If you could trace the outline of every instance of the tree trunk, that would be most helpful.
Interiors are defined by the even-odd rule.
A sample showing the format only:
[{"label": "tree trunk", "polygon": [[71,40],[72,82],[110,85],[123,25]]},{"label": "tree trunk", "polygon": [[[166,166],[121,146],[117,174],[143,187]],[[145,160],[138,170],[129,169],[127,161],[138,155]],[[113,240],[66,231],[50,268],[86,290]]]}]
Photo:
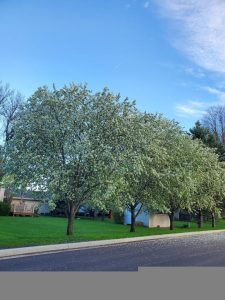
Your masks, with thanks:
[{"label": "tree trunk", "polygon": [[212,227],[214,228],[216,225],[216,221],[215,214],[213,211],[212,216]]},{"label": "tree trunk", "polygon": [[203,226],[203,214],[202,210],[199,210],[198,217],[198,228],[202,228]]},{"label": "tree trunk", "polygon": [[101,220],[104,221],[105,219],[105,214],[104,210],[101,214]]},{"label": "tree trunk", "polygon": [[174,228],[174,211],[173,211],[169,214],[170,222],[170,230],[173,230]]},{"label": "tree trunk", "polygon": [[136,218],[135,213],[135,206],[133,205],[130,206],[131,218],[131,223],[130,232],[135,232],[135,222]]},{"label": "tree trunk", "polygon": [[76,212],[75,207],[73,202],[70,202],[68,205],[68,210],[67,215],[68,219],[67,230],[67,235],[73,235],[74,229],[74,220],[75,214]]}]

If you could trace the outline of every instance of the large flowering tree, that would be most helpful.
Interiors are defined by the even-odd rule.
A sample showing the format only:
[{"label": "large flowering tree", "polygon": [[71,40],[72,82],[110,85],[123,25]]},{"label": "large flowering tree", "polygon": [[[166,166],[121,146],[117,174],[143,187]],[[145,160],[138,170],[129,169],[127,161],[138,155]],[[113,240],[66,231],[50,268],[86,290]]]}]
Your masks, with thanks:
[{"label": "large flowering tree", "polygon": [[165,211],[165,204],[159,196],[160,187],[162,183],[162,178],[164,178],[168,159],[168,155],[166,151],[165,142],[176,134],[180,134],[180,127],[174,122],[168,120],[159,115],[156,115],[144,113],[145,114],[136,114],[129,119],[129,125],[127,125],[129,136],[123,143],[125,151],[123,156],[124,166],[123,171],[111,190],[112,195],[111,198],[117,199],[117,206],[120,206],[130,212],[131,216],[130,225],[131,223],[130,231],[134,233],[136,219],[140,212],[144,210],[154,210]]},{"label": "large flowering tree", "polygon": [[72,84],[61,89],[50,90],[46,87],[39,88],[24,107],[14,125],[14,137],[7,145],[7,173],[13,175],[14,184],[22,188],[27,186],[50,191],[55,202],[60,199],[66,202],[68,220],[67,235],[73,234],[73,225],[75,213],[82,203],[89,201],[103,201],[104,197],[96,198],[96,191],[104,191],[111,182],[112,174],[119,174],[124,151],[123,141],[127,136],[126,119],[136,113],[133,103],[129,103],[126,99],[122,102],[119,95],[114,95],[106,89],[99,93],[93,94],[84,86]]},{"label": "large flowering tree", "polygon": [[201,143],[196,142],[194,146],[195,146],[195,153],[193,157],[197,163],[193,173],[193,177],[195,182],[196,188],[193,194],[192,201],[191,211],[198,213],[198,226],[201,227],[203,226],[203,212],[210,212],[212,216],[212,226],[215,227],[215,217],[220,214],[220,211],[224,200],[225,194],[225,173],[224,162],[219,162],[218,157],[214,150],[205,146]]},{"label": "large flowering tree", "polygon": [[170,219],[170,229],[174,229],[174,212],[179,209],[184,209],[190,212],[199,213],[200,221],[202,218],[202,214],[203,210],[211,212],[214,216],[216,212],[218,212],[220,204],[225,194],[224,183],[224,179],[225,173],[221,163],[218,160],[218,155],[211,149],[205,146],[200,142],[196,140],[191,140],[186,134],[177,134],[179,135],[174,135],[172,139],[167,139],[166,144],[166,150],[168,157],[165,169],[164,175],[161,179],[162,184],[158,190],[157,197],[159,197],[164,204],[165,211],[169,213]]}]

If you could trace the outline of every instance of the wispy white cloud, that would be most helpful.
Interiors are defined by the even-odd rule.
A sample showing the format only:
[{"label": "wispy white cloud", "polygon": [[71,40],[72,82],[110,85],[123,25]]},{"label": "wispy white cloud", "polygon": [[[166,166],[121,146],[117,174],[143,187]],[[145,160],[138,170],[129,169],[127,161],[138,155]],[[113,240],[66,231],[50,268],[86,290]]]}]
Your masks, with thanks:
[{"label": "wispy white cloud", "polygon": [[203,88],[205,89],[205,90],[211,94],[215,95],[217,98],[217,103],[215,104],[220,105],[224,105],[225,103],[225,92],[216,88],[212,88],[212,87],[207,86]]},{"label": "wispy white cloud", "polygon": [[162,1],[154,0],[161,8],[162,13],[176,22],[176,29],[179,34],[175,37],[174,45],[180,49],[198,65],[210,71],[217,72],[225,74],[225,0],[164,0]]},{"label": "wispy white cloud", "polygon": [[128,9],[132,6],[130,5],[132,4],[128,3],[126,5],[125,3],[125,8]]},{"label": "wispy white cloud", "polygon": [[176,107],[176,112],[178,116],[187,117],[191,117],[200,118],[206,113],[206,109],[209,105],[208,103],[197,101],[189,101],[185,104],[177,104]]},{"label": "wispy white cloud", "polygon": [[196,78],[201,78],[205,77],[205,73],[199,68],[195,67],[197,68],[195,68],[188,66],[184,66],[183,69],[184,72],[188,75],[192,76]]},{"label": "wispy white cloud", "polygon": [[149,1],[146,1],[143,6],[145,6],[143,7],[147,9],[149,7],[150,3]]},{"label": "wispy white cloud", "polygon": [[114,66],[113,70],[116,70],[120,68],[122,64],[123,63],[118,63],[118,64]]},{"label": "wispy white cloud", "polygon": [[132,0],[127,0],[127,4],[126,2],[125,7],[127,9],[129,9],[133,7],[140,7],[146,9],[148,9],[150,6],[150,1]]},{"label": "wispy white cloud", "polygon": [[202,101],[188,101],[185,103],[179,103],[175,105],[176,112],[178,116],[189,117],[194,117],[199,118],[203,116],[206,112],[206,111],[210,106],[225,105],[225,92],[219,89],[208,86],[203,86],[205,87],[201,87],[201,89],[215,96],[215,99],[211,101],[206,102]]}]

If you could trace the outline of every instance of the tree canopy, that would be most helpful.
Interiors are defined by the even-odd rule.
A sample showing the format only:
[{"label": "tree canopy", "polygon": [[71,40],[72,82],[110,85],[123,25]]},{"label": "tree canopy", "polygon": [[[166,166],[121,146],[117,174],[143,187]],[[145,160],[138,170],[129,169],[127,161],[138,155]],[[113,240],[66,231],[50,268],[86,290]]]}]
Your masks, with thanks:
[{"label": "tree canopy", "polygon": [[63,199],[67,202],[68,210],[68,224],[67,233],[72,235],[73,221],[75,213],[82,203],[91,199],[97,189],[103,189],[108,183],[108,179],[112,172],[116,173],[118,163],[122,160],[123,151],[122,142],[126,136],[126,121],[135,111],[134,105],[126,100],[120,102],[120,96],[111,94],[106,88],[101,93],[92,94],[85,86],[72,84],[61,89],[54,89],[50,91],[47,87],[39,88],[25,105],[14,125],[14,137],[7,145],[7,171],[14,176],[14,182],[21,187],[30,187],[50,190],[54,200]]},{"label": "tree canopy", "polygon": [[135,220],[141,209],[148,211],[152,210],[169,213],[171,222],[171,230],[173,226],[173,215],[176,209],[182,208],[194,212],[205,210],[215,213],[219,208],[221,200],[224,196],[224,168],[213,148],[217,145],[211,133],[197,122],[195,127],[191,130],[192,138],[185,133],[175,121],[171,121],[158,114],[140,113],[134,103],[112,93],[106,88],[97,93],[91,92],[86,85],[72,84],[59,89],[43,87],[39,88],[18,111],[16,117],[10,127],[13,134],[7,141],[5,145],[5,155],[6,171],[8,178],[13,179],[13,184],[22,189],[28,188],[51,192],[53,201],[64,201],[67,207],[67,215],[68,219],[67,234],[72,234],[75,213],[83,203],[105,210],[111,208],[129,209],[131,213],[131,231],[135,230]]}]

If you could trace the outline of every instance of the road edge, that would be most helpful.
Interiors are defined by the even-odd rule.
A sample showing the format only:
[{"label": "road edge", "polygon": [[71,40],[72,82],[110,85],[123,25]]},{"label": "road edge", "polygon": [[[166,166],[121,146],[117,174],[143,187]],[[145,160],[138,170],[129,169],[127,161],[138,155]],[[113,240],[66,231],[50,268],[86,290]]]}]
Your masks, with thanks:
[{"label": "road edge", "polygon": [[66,250],[68,250],[97,247],[111,245],[122,244],[141,241],[147,241],[152,240],[173,238],[189,236],[206,234],[219,233],[225,232],[225,228],[221,230],[212,230],[192,232],[178,233],[165,234],[159,235],[145,236],[129,238],[112,239],[108,240],[102,240],[83,242],[76,242],[72,243],[60,244],[47,245],[27,247],[17,248],[13,248],[0,250],[0,258],[8,258],[23,255],[39,254],[43,253],[44,254],[50,252],[56,252]]}]

